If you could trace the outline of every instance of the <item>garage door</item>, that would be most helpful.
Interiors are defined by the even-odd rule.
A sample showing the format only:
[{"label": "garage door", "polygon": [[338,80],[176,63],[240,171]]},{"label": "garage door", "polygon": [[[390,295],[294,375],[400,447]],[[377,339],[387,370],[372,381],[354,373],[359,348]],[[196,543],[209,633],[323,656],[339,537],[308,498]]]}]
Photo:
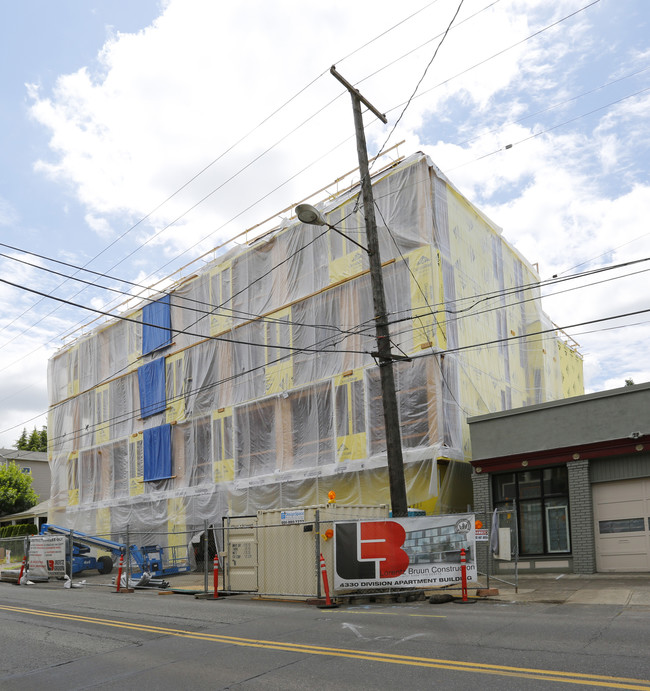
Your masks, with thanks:
[{"label": "garage door", "polygon": [[641,572],[650,571],[650,478],[639,479],[593,484],[593,492],[597,568],[598,572]]}]

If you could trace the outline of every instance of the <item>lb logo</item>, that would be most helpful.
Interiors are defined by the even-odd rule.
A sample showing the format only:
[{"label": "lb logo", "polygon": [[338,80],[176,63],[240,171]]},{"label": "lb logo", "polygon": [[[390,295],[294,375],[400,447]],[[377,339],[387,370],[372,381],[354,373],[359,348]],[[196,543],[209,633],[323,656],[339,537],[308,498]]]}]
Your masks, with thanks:
[{"label": "lb logo", "polygon": [[406,535],[403,525],[393,521],[335,523],[336,537],[336,573],[341,579],[357,581],[365,579],[385,579],[396,578],[405,572],[409,564],[409,556],[402,548]]}]

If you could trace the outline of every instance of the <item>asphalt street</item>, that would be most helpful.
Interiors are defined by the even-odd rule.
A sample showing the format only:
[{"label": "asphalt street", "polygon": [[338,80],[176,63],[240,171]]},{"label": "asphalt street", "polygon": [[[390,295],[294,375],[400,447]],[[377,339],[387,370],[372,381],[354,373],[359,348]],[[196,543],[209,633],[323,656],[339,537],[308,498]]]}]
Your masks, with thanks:
[{"label": "asphalt street", "polygon": [[0,582],[0,610],[2,638],[0,649],[0,686],[3,690],[58,689],[371,689],[383,688],[510,689],[586,688],[650,689],[650,663],[647,652],[648,606],[487,601],[433,605],[426,601],[356,604],[326,610],[300,602],[263,601],[246,596],[222,597],[217,601],[196,599],[191,595],[150,590],[119,594],[102,585],[65,590],[59,582],[22,587]]}]

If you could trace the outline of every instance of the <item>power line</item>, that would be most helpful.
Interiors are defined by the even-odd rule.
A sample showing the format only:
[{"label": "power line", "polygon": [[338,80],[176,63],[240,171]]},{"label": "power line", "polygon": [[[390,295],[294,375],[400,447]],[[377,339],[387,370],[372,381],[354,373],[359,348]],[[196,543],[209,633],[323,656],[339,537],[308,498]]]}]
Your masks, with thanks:
[{"label": "power line", "polygon": [[[445,85],[452,81],[498,57],[530,40],[555,27],[600,2],[600,0],[592,0],[594,1],[548,25],[536,31],[524,38],[511,45],[457,73],[428,89],[413,97],[413,100],[420,98],[440,87]],[[405,105],[405,101],[386,111],[391,112]]]},{"label": "power line", "polygon": [[[201,313],[206,316],[229,316],[247,321],[252,320],[264,323],[277,323],[281,319],[227,307],[225,302],[218,306],[213,306],[209,303],[192,298],[180,295],[175,291],[163,291],[156,292],[157,297],[145,298],[144,301],[150,304],[157,301],[160,295],[174,296],[176,300],[206,308],[202,310],[195,307],[177,304],[178,309]],[[96,283],[35,264],[19,258],[0,253],[0,257],[26,265],[51,274],[125,296],[131,299],[135,299],[132,293]],[[128,280],[84,269],[62,261],[11,246],[12,249],[50,261],[83,271],[89,272],[101,277],[121,282],[148,291],[146,287]],[[281,265],[309,246],[309,242],[256,280],[262,280]],[[300,322],[300,326],[305,326],[311,328],[329,328],[341,332],[339,328],[333,325],[313,324],[306,322]],[[250,288],[250,284],[230,298],[231,300],[245,290]],[[297,324],[297,322],[282,320],[282,323]],[[225,310],[228,314],[222,315],[220,310]],[[200,317],[192,326],[204,317]],[[3,242],[0,246],[8,247]],[[0,347],[7,345],[10,340]]]},{"label": "power line", "polygon": [[388,135],[379,150],[379,156],[387,144],[411,103],[424,79],[427,73],[434,61],[454,22],[465,0],[461,0],[453,16],[441,38],[430,60],[426,66],[411,95],[404,106],[400,114],[393,125]]},{"label": "power line", "polygon": [[[219,384],[237,377],[252,373],[254,371],[265,367],[270,363],[266,363],[257,367],[242,373],[238,373],[219,382],[207,386],[208,387]],[[610,270],[614,268],[620,268],[625,265],[619,265],[612,267],[605,267],[601,269],[584,272],[576,277],[584,277],[583,276],[601,272],[606,270]],[[337,350],[327,350],[321,349],[316,352],[330,352],[338,354],[345,352],[354,352],[368,354],[367,351],[344,351],[339,349]],[[509,338],[510,339],[499,339],[496,341],[488,342],[484,344],[478,344],[481,345],[489,345],[501,342],[504,340],[513,340]],[[240,343],[247,344],[245,341],[238,341],[231,339],[224,339],[231,343],[236,344]],[[300,349],[294,349],[304,352],[314,352],[313,348],[302,348]],[[183,394],[185,395],[189,395],[200,391],[205,387],[198,387],[200,388]],[[558,282],[563,282],[575,277],[563,277],[562,279],[558,279]],[[635,313],[631,313],[626,315],[619,315],[615,317],[608,318],[608,319],[617,318],[622,318]],[[508,292],[520,292],[520,288],[507,289]],[[638,260],[634,262],[629,262],[625,264],[634,264],[639,263],[642,261],[647,261],[649,258],[645,260]],[[443,352],[454,352],[457,348],[450,348]],[[499,309],[511,307],[514,305],[505,305],[495,309]],[[282,358],[278,358],[277,361],[280,361],[292,356],[288,355]],[[346,338],[353,334],[345,334],[342,339]],[[534,334],[529,334],[525,336],[536,335]],[[317,343],[322,343],[326,341],[320,341]],[[563,327],[567,329],[571,327]],[[594,320],[597,322],[601,320]],[[551,331],[558,329],[551,329]],[[59,404],[52,409],[56,408]],[[420,357],[419,355],[414,357]],[[106,421],[102,421],[104,424]],[[458,401],[456,401],[457,405]]]},{"label": "power line", "polygon": [[[565,331],[584,326],[635,316],[642,314],[650,313],[650,308],[639,310],[581,322],[545,329],[525,334],[515,335],[474,344],[452,347],[440,352],[441,355],[495,345],[515,341],[519,341],[534,336],[557,332],[558,330]],[[418,359],[426,355],[413,355],[411,359]]]},{"label": "power line", "polygon": [[[113,241],[85,264],[84,269],[156,212],[220,160],[248,138],[320,79],[327,71],[327,69],[315,77],[280,106],[263,119],[249,131],[229,146],[220,154],[196,173],[182,185]],[[339,98],[340,94],[288,133],[265,151],[251,161],[207,195],[192,206],[129,254],[108,270],[111,271],[186,215],[204,201],[245,170],[289,136],[294,133]],[[342,58],[337,62],[342,62],[380,38],[386,35],[402,24],[411,19],[438,1],[434,0],[390,27],[372,39]],[[41,299],[13,320],[9,326],[19,319],[41,302]],[[40,318],[33,326],[41,322]]]},{"label": "power line", "polygon": [[[44,292],[18,284],[0,278],[0,282],[15,288],[28,292],[47,297],[48,298],[74,307],[119,320],[157,328],[161,326],[154,324],[148,324],[126,316],[113,314],[108,312],[87,306],[44,293]],[[267,345],[248,341],[240,341],[221,336],[213,336],[190,332],[189,331],[170,328],[170,333],[187,335],[192,336],[206,340],[213,340],[258,347],[267,347]],[[283,350],[287,350],[295,352],[340,352],[338,351],[319,350],[315,351],[308,348],[294,348],[290,346],[280,345],[274,345],[273,347]],[[342,351],[344,352],[365,354],[367,351]]]},{"label": "power line", "polygon": [[474,136],[460,142],[456,142],[455,145],[460,147],[487,136],[501,131],[508,126],[521,123],[526,120],[532,118],[573,102],[602,90],[650,70],[650,65],[641,69],[600,85],[592,89],[580,93],[574,96],[552,104],[546,108],[527,114],[516,120],[509,121],[501,124],[497,127],[490,130]]},{"label": "power line", "polygon": [[[266,368],[270,365],[276,365],[293,357],[294,353],[290,353],[276,358],[275,359],[239,372],[234,373],[221,379],[183,392],[166,400],[166,404],[172,404],[177,401],[196,395],[240,378],[248,376]],[[83,428],[79,428],[71,433],[76,434],[91,433],[105,424],[121,424],[140,417],[141,413],[139,409],[129,411],[92,424],[88,424]],[[325,339],[314,343],[311,348],[302,349],[303,352],[332,353],[336,355],[360,351],[340,350],[314,350],[315,346],[325,343],[329,340]],[[62,406],[66,405],[69,398],[50,407],[49,413]],[[75,397],[86,395],[96,389],[95,385],[92,389],[77,393]],[[51,442],[66,437],[65,433],[59,437],[48,438]],[[342,334],[340,342],[350,337],[350,334]],[[0,432],[4,433],[16,427],[11,427]],[[238,344],[234,340],[228,343]],[[23,425],[32,420],[27,420]],[[277,348],[274,344],[271,348]],[[113,377],[110,382],[117,378]],[[371,354],[361,351],[365,354]]]},{"label": "power line", "polygon": [[[575,328],[629,317],[650,312],[650,308],[576,323],[564,326],[558,326],[529,333],[447,348],[445,350],[412,355],[410,359],[415,360],[438,355],[444,356],[455,353],[480,348],[488,348],[515,341],[531,340],[536,336],[541,336],[551,333],[555,333],[559,330],[564,331]],[[264,363],[241,373],[235,373],[223,379],[178,395],[168,401],[173,401],[193,395],[249,374],[266,367],[270,363]],[[129,413],[86,425],[83,429],[75,430],[73,435],[90,433],[101,426],[109,423],[118,424],[140,416],[135,411],[130,411]],[[39,415],[15,426],[1,431],[3,433],[24,425],[41,416]],[[51,407],[50,411],[65,404],[65,401]],[[63,439],[64,435],[60,437],[53,437],[52,441]],[[278,359],[274,363],[283,360],[290,356],[285,356]],[[614,328],[622,328],[636,324],[618,326]],[[333,351],[337,352],[358,352],[356,351]],[[454,401],[459,405],[458,401]]]},{"label": "power line", "polygon": [[531,140],[588,116],[616,105],[646,92],[650,91],[650,87],[645,88],[587,112],[538,132],[529,135],[515,142],[510,143],[493,151],[461,164],[449,169],[448,173],[472,163],[479,161],[523,143]]},{"label": "power line", "polygon": [[[239,171],[225,181],[217,188],[216,188],[202,199],[179,216],[170,223],[168,224],[157,233],[146,241],[143,245],[141,245],[132,252],[127,255],[127,256],[122,258],[118,263],[113,265],[110,270],[114,269],[117,266],[130,257],[137,251],[143,247],[157,237],[163,232],[185,215],[190,211],[201,203],[219,189],[220,189],[228,182],[238,175],[243,170],[251,165],[256,161],[260,159],[259,158],[267,153],[278,144],[289,136],[294,133],[307,122],[314,117],[323,110],[334,102],[338,97],[338,96],[334,99],[333,99],[319,110],[302,123],[287,134],[270,147],[268,148],[261,154]],[[289,181],[285,181],[283,184],[275,188],[274,190],[255,202],[254,204],[250,205],[243,211],[238,214],[225,224],[224,224],[220,227],[222,228],[226,225],[234,220],[239,216],[243,214],[244,212],[249,210],[258,203],[272,193],[276,191],[281,187]],[[553,26],[576,14],[583,10],[578,10],[578,11],[560,20],[551,26]],[[176,259],[177,259],[184,254],[194,247],[200,243],[195,243],[195,245],[191,248],[189,248],[175,258]],[[527,38],[530,38],[540,33],[550,27],[546,27],[546,28],[539,31]],[[316,81],[320,77],[317,77],[308,85],[303,90],[305,89]],[[590,4],[592,5],[588,5],[585,7],[589,7],[599,1],[600,0],[594,0],[596,1]],[[175,260],[171,260],[166,264],[163,266],[167,266]],[[290,180],[294,178],[292,177],[296,177],[296,176],[301,173],[298,173],[295,175],[288,179]],[[45,316],[44,318],[49,317],[52,313],[52,312]],[[209,235],[202,239],[204,240],[198,241],[200,242],[204,241]],[[43,318],[36,322],[36,324],[43,320]],[[311,166],[307,166],[302,172]],[[169,197],[172,198],[176,193],[175,193]],[[25,333],[27,331],[25,330],[24,330],[21,335]],[[211,165],[213,164],[208,164],[210,165],[205,168],[207,169]],[[287,103],[291,101],[295,96],[287,102]],[[282,106],[279,110],[274,112],[277,112],[282,109]],[[215,159],[215,163],[218,160],[220,159]],[[267,118],[266,119],[261,122],[265,122]],[[200,173],[195,176],[196,178]],[[519,43],[514,45],[519,45],[520,41]],[[152,274],[148,275],[152,277]],[[216,230],[212,232],[217,232]],[[587,8],[583,8],[581,9],[585,9]],[[527,40],[529,39],[525,39],[523,40]],[[467,71],[469,70],[465,70],[465,72]],[[449,81],[451,80],[447,80],[445,81]],[[31,325],[34,326],[35,324]],[[505,49],[508,50],[510,49]],[[481,64],[483,63],[478,63]],[[471,69],[473,68],[468,68]],[[423,92],[426,93],[428,92]],[[393,110],[395,109],[394,107]],[[270,117],[272,116],[267,116]],[[233,147],[235,146],[234,144]],[[309,164],[312,165],[314,164]],[[79,294],[81,293],[76,293]]]}]

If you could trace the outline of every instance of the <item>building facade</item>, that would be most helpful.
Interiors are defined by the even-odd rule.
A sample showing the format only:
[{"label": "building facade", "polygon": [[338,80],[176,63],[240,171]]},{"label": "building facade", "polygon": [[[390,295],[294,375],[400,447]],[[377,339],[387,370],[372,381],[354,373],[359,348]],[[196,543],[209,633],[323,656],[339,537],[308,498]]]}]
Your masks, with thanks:
[{"label": "building facade", "polygon": [[[51,521],[86,532],[114,533],[125,528],[180,532],[227,515],[244,515],[263,509],[324,504],[331,489],[341,504],[389,503],[380,383],[373,352],[376,348],[368,262],[363,250],[337,233],[287,220],[276,230],[216,258],[210,265],[117,319],[109,321],[59,351],[49,362],[49,451],[53,475]],[[558,398],[582,391],[581,358],[552,331],[552,323],[540,308],[537,271],[502,237],[499,229],[471,205],[424,155],[418,153],[374,176],[373,183],[393,350],[412,359],[395,365],[408,502],[428,512],[464,511],[471,501],[470,450],[465,417]],[[364,222],[356,187],[319,206],[328,222],[363,244]]]},{"label": "building facade", "polygon": [[0,464],[7,465],[13,462],[19,467],[22,472],[28,475],[32,478],[32,488],[38,496],[40,502],[46,501],[50,497],[51,479],[50,467],[48,461],[48,454],[44,452],[31,451],[12,449],[0,449]]},{"label": "building facade", "polygon": [[[516,513],[511,544],[519,549],[519,568],[577,573],[650,571],[650,384],[645,383],[472,418],[468,421],[473,451],[474,509],[489,514],[495,507]],[[497,570],[508,571],[513,568],[513,562],[496,559]]]}]

